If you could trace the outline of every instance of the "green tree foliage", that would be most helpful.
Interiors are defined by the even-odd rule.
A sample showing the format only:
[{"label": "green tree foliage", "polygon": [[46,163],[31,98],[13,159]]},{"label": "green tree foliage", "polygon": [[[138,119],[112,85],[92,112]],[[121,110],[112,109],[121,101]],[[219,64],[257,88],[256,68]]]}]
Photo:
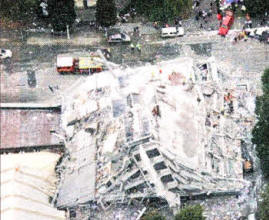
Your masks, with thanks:
[{"label": "green tree foliage", "polygon": [[148,17],[150,20],[155,21],[161,21],[165,22],[169,21],[173,21],[176,17],[181,16],[182,18],[186,18],[190,16],[192,8],[192,0],[146,0],[148,1],[140,0],[135,0],[132,2],[132,6],[136,9],[138,13]]},{"label": "green tree foliage", "polygon": [[27,22],[33,20],[31,19],[35,16],[38,6],[38,1],[36,0],[0,0],[0,18],[6,18],[13,21]]},{"label": "green tree foliage", "polygon": [[259,204],[257,214],[258,219],[263,220],[268,220],[269,218],[269,183],[266,187],[264,193],[263,191],[261,198],[262,196],[262,202]]},{"label": "green tree foliage", "polygon": [[76,15],[74,7],[74,0],[49,0],[48,5],[49,20],[52,25],[53,29],[56,31],[65,31],[66,29],[66,25],[69,25],[70,28],[75,21]]},{"label": "green tree foliage", "polygon": [[196,206],[188,206],[180,210],[179,213],[176,214],[175,219],[176,220],[204,220],[207,218],[203,217],[203,210],[202,206],[198,205],[194,205]]},{"label": "green tree foliage", "polygon": [[269,1],[267,0],[244,0],[246,7],[251,16],[256,17],[262,16],[266,13],[264,12],[269,12]]},{"label": "green tree foliage", "polygon": [[116,22],[117,17],[116,10],[115,1],[113,0],[97,0],[96,7],[96,19],[97,23],[103,26],[107,27],[115,24]]},{"label": "green tree foliage", "polygon": [[153,210],[153,211],[148,212],[140,219],[145,220],[165,220],[166,218],[160,214],[157,210]]},{"label": "green tree foliage", "polygon": [[256,144],[256,148],[257,154],[261,161],[261,167],[265,176],[269,176],[269,122],[269,69],[266,69],[262,77],[263,95],[256,98],[256,110],[255,110],[257,117],[258,121],[252,131],[253,138],[252,139],[252,144]]}]

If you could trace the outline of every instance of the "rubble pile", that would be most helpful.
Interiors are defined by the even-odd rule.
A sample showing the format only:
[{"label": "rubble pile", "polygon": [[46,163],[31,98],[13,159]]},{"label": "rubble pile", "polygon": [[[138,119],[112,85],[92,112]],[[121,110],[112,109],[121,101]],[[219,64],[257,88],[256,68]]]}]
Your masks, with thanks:
[{"label": "rubble pile", "polygon": [[213,58],[199,62],[190,58],[180,58],[173,60],[131,69],[116,69],[89,76],[84,83],[74,89],[63,98],[62,109],[62,127],[65,133],[66,154],[59,167],[61,175],[56,201],[57,208],[71,208],[90,201],[95,201],[104,210],[116,203],[127,203],[132,199],[160,198],[166,200],[170,207],[179,207],[182,198],[201,195],[235,193],[248,186],[248,182],[243,179],[243,161],[241,147],[242,140],[248,141],[247,131],[254,122],[253,101],[249,86],[243,82],[240,77],[235,80],[217,68]]}]

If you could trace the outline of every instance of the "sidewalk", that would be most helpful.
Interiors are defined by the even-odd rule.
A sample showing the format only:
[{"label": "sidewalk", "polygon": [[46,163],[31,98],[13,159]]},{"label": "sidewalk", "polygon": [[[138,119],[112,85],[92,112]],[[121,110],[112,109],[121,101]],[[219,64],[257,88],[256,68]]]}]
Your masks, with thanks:
[{"label": "sidewalk", "polygon": [[79,46],[84,45],[91,46],[95,46],[101,43],[103,39],[103,38],[100,34],[96,34],[96,35],[88,37],[82,37],[76,36],[74,37],[71,35],[70,39],[60,38],[54,38],[50,36],[42,37],[29,37],[27,40],[27,44],[30,45],[38,45],[42,46],[47,45],[66,45],[66,44],[74,46]]}]

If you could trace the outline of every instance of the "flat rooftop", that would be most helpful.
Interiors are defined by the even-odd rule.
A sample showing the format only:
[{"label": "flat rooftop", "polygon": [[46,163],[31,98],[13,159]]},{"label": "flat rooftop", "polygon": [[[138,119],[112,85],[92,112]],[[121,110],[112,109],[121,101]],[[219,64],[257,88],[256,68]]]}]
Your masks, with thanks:
[{"label": "flat rooftop", "polygon": [[60,139],[51,133],[55,132],[59,132],[60,124],[60,113],[56,111],[50,110],[26,109],[0,109],[1,137],[1,149],[30,147],[34,146],[55,145],[60,144]]}]

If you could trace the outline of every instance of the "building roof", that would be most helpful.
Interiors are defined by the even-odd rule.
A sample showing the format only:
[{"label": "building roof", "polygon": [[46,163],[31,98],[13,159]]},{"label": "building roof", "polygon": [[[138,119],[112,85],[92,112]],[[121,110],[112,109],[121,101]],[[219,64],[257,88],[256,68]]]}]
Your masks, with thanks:
[{"label": "building roof", "polygon": [[52,131],[59,131],[60,123],[60,115],[57,111],[47,110],[42,110],[34,109],[36,110],[22,109],[1,109],[0,113],[1,123],[1,149],[10,148],[19,148],[35,146],[50,145],[60,144],[61,140],[57,137],[50,132]]},{"label": "building roof", "polygon": [[56,175],[55,174],[55,165],[59,159],[60,155],[54,153],[44,152],[39,152],[37,153],[4,154],[0,155],[1,159],[1,219],[10,220],[18,219],[25,220],[46,220],[51,219],[60,220],[66,219],[64,211],[60,211],[53,207],[53,205],[49,203],[49,197],[53,197],[55,192]]}]

